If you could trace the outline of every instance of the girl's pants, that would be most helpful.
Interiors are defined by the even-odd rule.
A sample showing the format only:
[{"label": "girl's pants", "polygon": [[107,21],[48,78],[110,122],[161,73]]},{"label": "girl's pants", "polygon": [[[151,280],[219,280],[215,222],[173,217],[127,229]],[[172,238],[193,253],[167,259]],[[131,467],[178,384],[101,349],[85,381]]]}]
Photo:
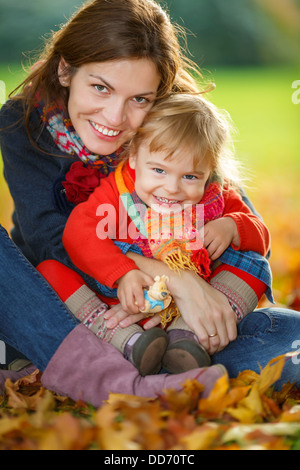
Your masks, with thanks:
[{"label": "girl's pants", "polygon": [[[9,345],[19,351],[35,364],[38,369],[44,371],[52,357],[62,342],[79,323],[60,300],[44,279],[26,259],[10,239],[4,229],[0,225],[0,365],[5,352],[5,347]],[[271,308],[269,309],[259,309],[248,315],[238,326],[238,337],[223,350],[212,357],[213,363],[223,364],[227,369],[231,377],[236,377],[241,370],[250,369],[258,372],[273,358],[285,353],[299,351],[299,355],[288,360],[285,366],[280,384],[288,381],[295,382],[300,387],[300,312],[285,309]]]}]

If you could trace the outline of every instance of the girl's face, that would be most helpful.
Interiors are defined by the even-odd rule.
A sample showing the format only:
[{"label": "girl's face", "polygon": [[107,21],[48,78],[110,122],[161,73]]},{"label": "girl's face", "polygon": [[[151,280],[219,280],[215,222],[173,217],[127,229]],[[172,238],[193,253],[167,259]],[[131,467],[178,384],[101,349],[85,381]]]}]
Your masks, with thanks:
[{"label": "girl's face", "polygon": [[146,115],[154,103],[161,78],[154,63],[148,59],[125,59],[121,60],[86,64],[80,67],[73,77],[66,80],[66,76],[60,75],[60,81],[63,86],[69,86],[69,93],[68,110],[73,126],[83,142],[92,154],[108,155],[114,152],[128,141],[142,123]]},{"label": "girl's face", "polygon": [[[129,164],[135,171],[135,191],[140,198],[148,207],[152,207],[157,211],[165,213],[183,210],[185,206],[198,204],[201,200],[204,194],[207,181],[210,175],[211,171],[207,164],[203,164],[200,168],[195,168],[193,159],[191,152],[187,151],[186,156],[182,157],[185,149],[179,149],[173,157],[166,159],[166,152],[150,152],[149,145],[144,141],[140,146],[136,154],[129,157]],[[181,158],[176,158],[178,154]]]}]

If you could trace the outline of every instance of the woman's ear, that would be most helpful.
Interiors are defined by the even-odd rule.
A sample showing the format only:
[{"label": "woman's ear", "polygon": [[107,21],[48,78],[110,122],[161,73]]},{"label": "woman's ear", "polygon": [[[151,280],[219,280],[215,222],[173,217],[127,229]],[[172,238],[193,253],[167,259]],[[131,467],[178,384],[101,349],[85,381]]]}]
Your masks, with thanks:
[{"label": "woman's ear", "polygon": [[58,67],[58,77],[59,81],[62,86],[67,87],[70,85],[70,67],[67,63],[63,57],[61,57]]}]

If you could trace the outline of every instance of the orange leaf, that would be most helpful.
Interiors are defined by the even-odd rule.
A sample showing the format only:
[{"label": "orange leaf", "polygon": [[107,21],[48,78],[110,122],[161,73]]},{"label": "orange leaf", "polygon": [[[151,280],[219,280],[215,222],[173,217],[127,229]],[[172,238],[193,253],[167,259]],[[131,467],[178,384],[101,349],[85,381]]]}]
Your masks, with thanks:
[{"label": "orange leaf", "polygon": [[280,421],[283,422],[300,422],[300,405],[296,405],[289,410],[285,411],[281,414]]},{"label": "orange leaf", "polygon": [[198,410],[201,414],[208,415],[218,415],[224,408],[224,400],[229,388],[228,378],[226,376],[222,376],[216,383],[210,394],[207,399],[199,399]]},{"label": "orange leaf", "polygon": [[259,377],[257,381],[259,392],[262,394],[266,392],[276,381],[280,379],[286,360],[291,357],[300,354],[297,352],[292,352],[277,357],[271,360],[261,372]]},{"label": "orange leaf", "polygon": [[219,427],[213,423],[208,423],[199,427],[193,431],[188,435],[180,439],[180,443],[183,444],[185,450],[205,450],[209,449],[212,444],[218,437],[220,433]]},{"label": "orange leaf", "polygon": [[12,383],[10,379],[7,379],[5,384],[6,392],[8,398],[7,403],[7,407],[16,408],[22,408],[26,409],[35,410],[43,397],[45,392],[45,388],[41,388],[32,396],[22,394],[17,391],[19,387],[18,383]]}]

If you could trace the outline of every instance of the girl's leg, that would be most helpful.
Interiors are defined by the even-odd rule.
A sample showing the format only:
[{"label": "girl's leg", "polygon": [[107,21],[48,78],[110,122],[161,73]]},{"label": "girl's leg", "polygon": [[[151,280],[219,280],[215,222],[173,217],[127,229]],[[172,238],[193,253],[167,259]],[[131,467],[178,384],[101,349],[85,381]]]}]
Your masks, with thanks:
[{"label": "girl's leg", "polygon": [[168,346],[165,354],[163,358],[163,368],[169,372],[174,373],[179,373],[199,367],[206,367],[210,365],[211,361],[210,357],[204,348],[200,344],[197,337],[194,332],[190,329],[181,316],[173,321],[171,323],[166,329],[168,336]]},{"label": "girl's leg", "polygon": [[106,328],[104,314],[109,308],[85,283],[82,277],[75,271],[55,260],[49,260],[41,262],[36,269],[41,273],[75,317],[100,339],[114,346],[128,360],[137,368],[142,376],[156,374],[161,370],[163,357],[168,343],[167,334],[160,328],[154,328],[144,331],[142,327],[137,324],[124,328],[117,326],[113,329]]},{"label": "girl's leg", "polygon": [[283,370],[281,379],[277,382],[276,387],[278,388],[288,381],[294,382],[300,387],[300,312],[286,309],[268,308],[270,309],[259,309],[247,315],[238,326],[238,337],[223,350],[212,357],[214,363],[222,363],[227,369],[230,377],[236,377],[241,370],[249,369],[259,372],[261,367],[265,367],[270,360],[280,355],[299,350],[299,356],[288,359]]}]

